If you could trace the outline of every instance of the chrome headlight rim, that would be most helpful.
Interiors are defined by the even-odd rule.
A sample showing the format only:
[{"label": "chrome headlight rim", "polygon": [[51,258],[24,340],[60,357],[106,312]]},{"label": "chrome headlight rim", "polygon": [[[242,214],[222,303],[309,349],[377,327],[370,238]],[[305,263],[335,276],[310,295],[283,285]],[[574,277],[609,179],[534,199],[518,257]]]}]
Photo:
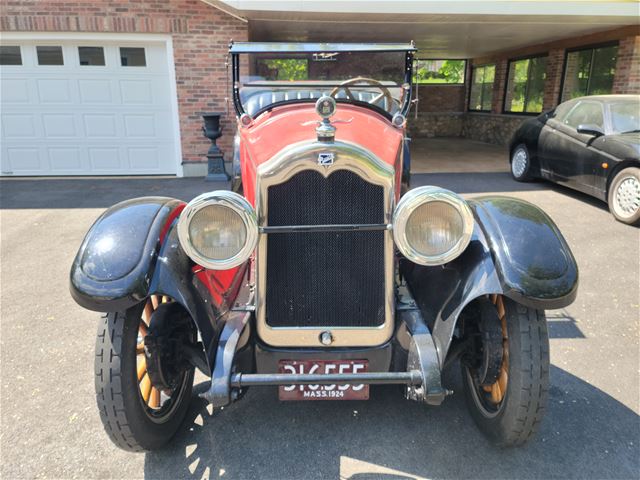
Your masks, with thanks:
[{"label": "chrome headlight rim", "polygon": [[[396,207],[393,217],[393,234],[395,243],[403,256],[414,263],[426,266],[436,266],[445,264],[460,256],[470,243],[474,227],[474,218],[468,203],[460,196],[449,190],[433,186],[426,186],[412,189],[403,196]],[[423,254],[416,250],[407,240],[406,231],[407,224],[413,212],[420,206],[430,202],[443,202],[450,205],[456,209],[460,215],[463,223],[462,234],[454,246],[442,254],[429,256]]]},{"label": "chrome headlight rim", "polygon": [[[178,235],[182,249],[195,263],[208,269],[217,270],[227,270],[239,266],[251,256],[257,245],[258,235],[257,217],[254,209],[244,197],[234,192],[222,190],[202,194],[190,201],[181,213],[177,227]],[[193,218],[201,209],[211,205],[223,206],[233,210],[240,218],[245,226],[246,238],[244,246],[234,255],[227,259],[212,259],[202,255],[194,246],[191,240],[189,227]]]}]

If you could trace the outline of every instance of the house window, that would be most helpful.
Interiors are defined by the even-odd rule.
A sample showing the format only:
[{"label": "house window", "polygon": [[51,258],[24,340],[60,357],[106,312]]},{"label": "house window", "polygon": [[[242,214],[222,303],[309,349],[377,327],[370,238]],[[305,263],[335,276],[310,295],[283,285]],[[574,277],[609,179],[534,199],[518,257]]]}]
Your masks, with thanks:
[{"label": "house window", "polygon": [[105,64],[104,49],[101,47],[78,47],[79,61],[81,66],[104,66]]},{"label": "house window", "polygon": [[414,83],[419,84],[463,84],[465,80],[466,60],[428,60],[422,59],[416,61],[414,65]]},{"label": "house window", "polygon": [[618,45],[612,45],[606,46],[577,50],[567,52],[564,71],[561,102],[574,98],[589,95],[611,94],[614,79]]},{"label": "house window", "polygon": [[145,48],[120,47],[121,66],[130,67],[142,67],[146,66]]},{"label": "house window", "polygon": [[21,52],[19,46],[0,46],[0,65],[22,65]]},{"label": "house window", "polygon": [[469,106],[469,110],[476,111],[491,111],[493,96],[493,87],[495,76],[495,65],[485,65],[483,66],[473,67],[472,74],[472,79],[470,91]]},{"label": "house window", "polygon": [[543,107],[544,87],[545,86],[547,58],[546,56],[540,56],[515,60],[509,62],[507,86],[505,94],[505,100],[504,111],[508,113],[540,113]]},{"label": "house window", "polygon": [[58,46],[37,46],[36,48],[38,63],[38,65],[64,65],[62,47]]}]

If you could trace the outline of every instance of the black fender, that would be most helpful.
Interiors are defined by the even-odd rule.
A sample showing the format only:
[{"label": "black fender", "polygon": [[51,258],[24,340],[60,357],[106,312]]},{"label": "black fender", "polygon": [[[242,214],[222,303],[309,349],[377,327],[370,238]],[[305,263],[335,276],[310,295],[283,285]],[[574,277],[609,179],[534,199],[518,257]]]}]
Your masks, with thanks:
[{"label": "black fender", "polygon": [[469,246],[459,257],[445,265],[433,267],[417,265],[405,259],[400,260],[400,271],[432,333],[441,368],[444,364],[459,315],[470,302],[484,295],[502,294],[520,303],[539,309],[552,309],[567,306],[576,298],[578,282],[578,269],[574,258],[566,242],[551,219],[537,207],[527,202],[505,197],[483,197],[468,201],[476,221]]},{"label": "black fender", "polygon": [[73,262],[70,274],[70,293],[74,300],[81,306],[90,310],[102,312],[123,311],[136,305],[147,297],[157,260],[162,238],[167,233],[169,225],[179,214],[185,204],[179,200],[163,197],[142,197],[119,203],[110,208],[98,218],[86,235]]},{"label": "black fender", "polygon": [[487,240],[504,294],[519,303],[538,309],[555,309],[564,307],[572,303],[577,295],[578,281],[578,267],[570,248],[556,225],[546,213],[531,203],[518,199],[496,196],[475,198],[469,202],[475,217]]}]

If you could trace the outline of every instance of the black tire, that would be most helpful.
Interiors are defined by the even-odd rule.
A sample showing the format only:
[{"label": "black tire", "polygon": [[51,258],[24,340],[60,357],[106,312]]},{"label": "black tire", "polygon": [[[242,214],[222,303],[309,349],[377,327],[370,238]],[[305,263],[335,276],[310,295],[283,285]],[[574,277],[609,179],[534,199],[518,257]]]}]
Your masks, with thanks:
[{"label": "black tire", "polygon": [[101,420],[108,435],[115,445],[125,450],[136,452],[158,449],[167,443],[178,430],[187,412],[191,398],[194,374],[193,368],[186,372],[175,402],[164,417],[153,419],[146,409],[141,395],[136,372],[136,348],[139,324],[144,304],[122,312],[105,314],[99,324],[96,346],[95,371],[95,384],[97,403]]},{"label": "black tire", "polygon": [[508,334],[508,379],[506,391],[499,405],[492,405],[487,393],[481,390],[474,378],[471,369],[462,364],[463,385],[468,408],[479,429],[496,445],[504,447],[518,446],[527,442],[536,431],[545,414],[549,385],[549,346],[547,326],[544,311],[532,309],[502,297],[505,310],[506,326]]},{"label": "black tire", "polygon": [[608,195],[608,204],[611,214],[620,222],[631,225],[640,225],[640,168],[634,167],[630,167],[624,169],[617,173],[610,185]]},{"label": "black tire", "polygon": [[519,144],[512,149],[510,159],[510,171],[513,179],[520,182],[526,182],[532,180],[531,171],[531,158],[529,150],[525,144]]}]

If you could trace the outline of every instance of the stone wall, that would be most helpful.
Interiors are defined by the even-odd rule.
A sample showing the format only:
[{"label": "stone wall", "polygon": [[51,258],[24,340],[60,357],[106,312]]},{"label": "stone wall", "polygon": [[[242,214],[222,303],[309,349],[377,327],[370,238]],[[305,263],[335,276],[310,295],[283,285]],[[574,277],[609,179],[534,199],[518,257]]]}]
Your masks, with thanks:
[{"label": "stone wall", "polygon": [[465,115],[462,123],[461,136],[470,139],[500,145],[508,145],[513,134],[522,123],[524,121],[531,117],[527,116],[509,115],[499,115],[487,113],[469,113]]}]

